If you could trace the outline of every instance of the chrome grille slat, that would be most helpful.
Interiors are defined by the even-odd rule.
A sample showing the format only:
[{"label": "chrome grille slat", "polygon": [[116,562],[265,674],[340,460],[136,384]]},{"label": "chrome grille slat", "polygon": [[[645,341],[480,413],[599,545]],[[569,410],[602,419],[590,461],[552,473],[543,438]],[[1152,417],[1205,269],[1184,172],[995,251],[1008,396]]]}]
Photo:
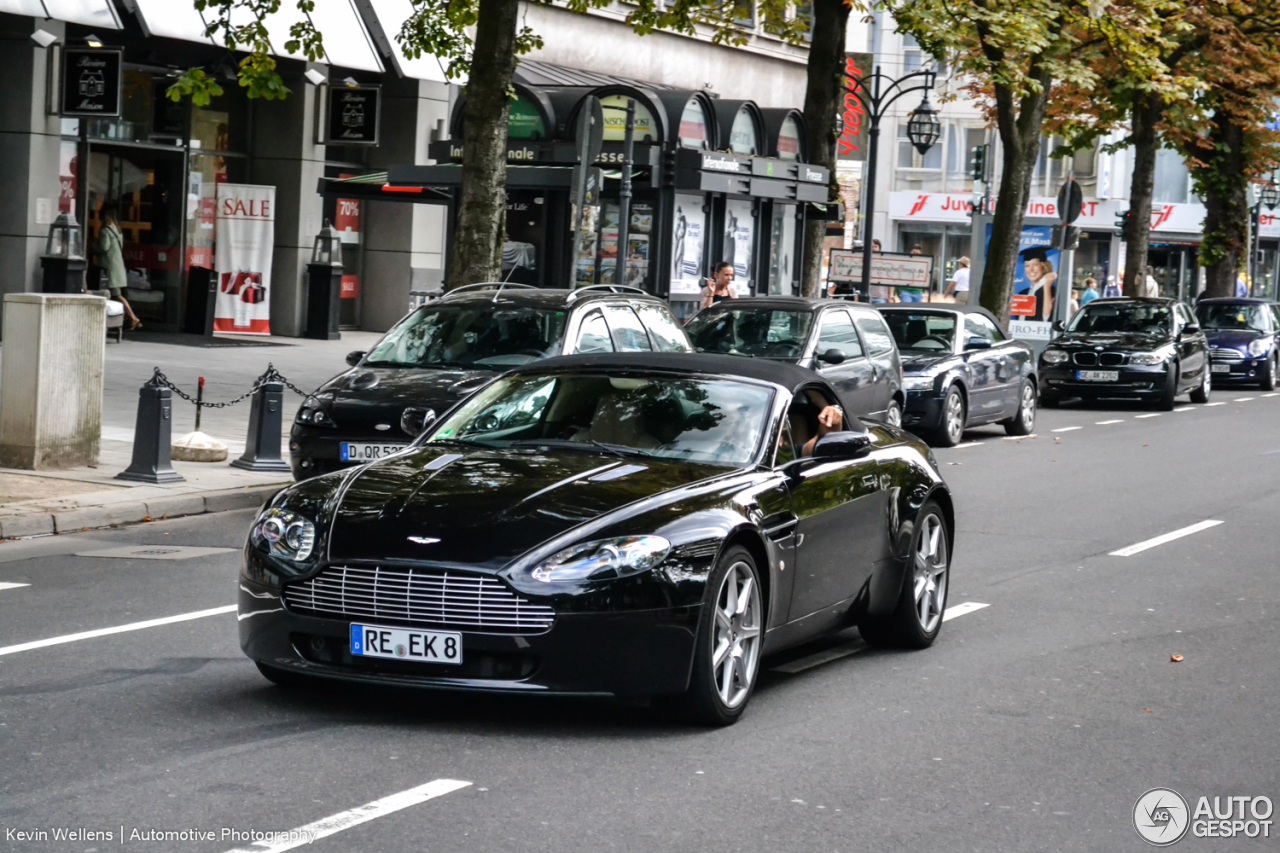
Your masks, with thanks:
[{"label": "chrome grille slat", "polygon": [[1210,351],[1211,360],[1236,363],[1244,361],[1244,357],[1238,350],[1227,348],[1212,348]]},{"label": "chrome grille slat", "polygon": [[532,634],[550,630],[555,613],[548,606],[531,603],[510,590],[496,578],[431,569],[378,567],[372,568],[334,566],[326,569],[315,577],[285,586],[284,600],[292,611],[346,619],[369,619],[466,630]]}]

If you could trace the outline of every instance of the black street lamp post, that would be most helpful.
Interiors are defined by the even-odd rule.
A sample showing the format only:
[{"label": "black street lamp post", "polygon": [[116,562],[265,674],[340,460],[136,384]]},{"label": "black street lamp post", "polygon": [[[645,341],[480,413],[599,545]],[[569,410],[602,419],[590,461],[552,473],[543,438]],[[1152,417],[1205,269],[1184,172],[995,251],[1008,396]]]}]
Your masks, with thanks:
[{"label": "black street lamp post", "polygon": [[[924,92],[921,103],[910,115],[907,127],[908,137],[913,145],[923,156],[938,139],[941,133],[941,126],[937,113],[928,102],[928,93],[933,87],[936,75],[932,70],[913,71],[895,79],[881,73],[880,66],[876,66],[874,73],[866,77],[846,77],[846,89],[857,99],[870,121],[867,166],[867,173],[864,179],[864,213],[862,273],[860,286],[864,294],[868,293],[871,275],[871,251],[878,149],[879,125],[887,110],[899,97],[918,91]],[[845,68],[841,64],[841,75]]]},{"label": "black street lamp post", "polygon": [[1261,251],[1259,235],[1261,222],[1261,212],[1263,205],[1267,207],[1268,211],[1273,211],[1280,203],[1280,188],[1274,176],[1261,190],[1253,209],[1252,249],[1250,253],[1249,274],[1250,286],[1252,295],[1260,295],[1257,279]]}]

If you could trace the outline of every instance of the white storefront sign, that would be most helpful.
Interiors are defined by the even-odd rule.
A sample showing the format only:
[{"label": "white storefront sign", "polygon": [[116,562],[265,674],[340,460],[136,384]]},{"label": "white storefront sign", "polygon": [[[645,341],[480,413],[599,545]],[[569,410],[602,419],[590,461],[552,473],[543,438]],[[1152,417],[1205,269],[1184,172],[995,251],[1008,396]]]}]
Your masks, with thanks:
[{"label": "white storefront sign", "polygon": [[216,256],[217,292],[214,325],[214,331],[269,335],[271,274],[274,234],[275,187],[224,183],[218,185],[216,213]]}]

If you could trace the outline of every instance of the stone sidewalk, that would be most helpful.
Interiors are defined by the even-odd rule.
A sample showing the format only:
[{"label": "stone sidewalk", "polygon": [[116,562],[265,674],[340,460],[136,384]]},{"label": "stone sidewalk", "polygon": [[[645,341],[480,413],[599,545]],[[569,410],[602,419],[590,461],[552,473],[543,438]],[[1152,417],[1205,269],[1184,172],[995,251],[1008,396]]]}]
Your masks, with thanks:
[{"label": "stone sidewalk", "polygon": [[[229,445],[229,460],[217,463],[172,463],[185,482],[153,486],[114,479],[130,464],[139,388],[158,366],[171,381],[194,396],[199,375],[206,376],[205,401],[216,402],[232,399],[248,391],[271,362],[295,386],[308,392],[346,368],[345,356],[349,351],[367,349],[382,335],[363,332],[345,332],[339,342],[219,335],[210,340],[194,336],[140,333],[126,334],[123,344],[107,343],[100,457],[98,467],[36,472],[0,468],[0,538],[43,535],[185,515],[255,507],[291,479],[288,473],[254,473],[230,467],[228,463],[243,452],[249,416],[249,400],[222,409],[205,409],[200,429]],[[194,406],[174,396],[173,438],[194,430]],[[281,445],[287,462],[287,434],[302,397],[286,390]]]}]

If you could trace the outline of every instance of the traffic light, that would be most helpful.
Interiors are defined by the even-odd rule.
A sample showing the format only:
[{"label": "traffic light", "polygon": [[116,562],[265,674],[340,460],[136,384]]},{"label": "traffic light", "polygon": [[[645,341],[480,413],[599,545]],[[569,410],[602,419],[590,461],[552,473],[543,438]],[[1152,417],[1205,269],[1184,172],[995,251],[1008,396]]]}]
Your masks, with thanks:
[{"label": "traffic light", "polygon": [[1120,240],[1127,241],[1130,236],[1130,232],[1131,214],[1129,210],[1116,212],[1116,225]]},{"label": "traffic light", "polygon": [[970,174],[973,181],[986,181],[987,150],[988,146],[984,145],[974,146],[970,162]]}]

